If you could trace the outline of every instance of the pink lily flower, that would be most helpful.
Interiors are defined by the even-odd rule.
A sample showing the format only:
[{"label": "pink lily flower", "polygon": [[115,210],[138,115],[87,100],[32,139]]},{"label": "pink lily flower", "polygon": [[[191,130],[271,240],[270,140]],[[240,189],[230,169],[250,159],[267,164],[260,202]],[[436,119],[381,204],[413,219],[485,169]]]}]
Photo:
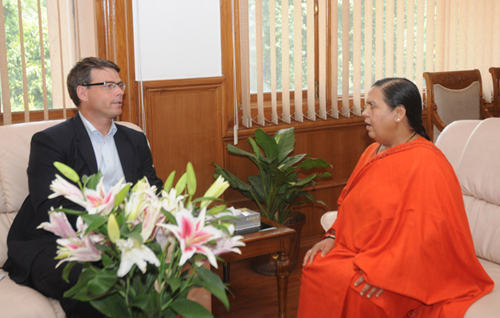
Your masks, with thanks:
[{"label": "pink lily flower", "polygon": [[91,233],[83,236],[85,232],[86,226],[80,217],[77,220],[78,235],[74,230],[67,218],[65,213],[52,211],[48,213],[50,222],[43,222],[38,227],[53,233],[62,238],[57,240],[58,246],[57,256],[56,259],[62,259],[56,266],[57,267],[64,262],[71,261],[89,261],[91,262],[101,260],[101,252],[93,245],[93,241],[102,241],[102,237]]},{"label": "pink lily flower", "polygon": [[194,217],[191,210],[185,208],[178,211],[175,216],[178,225],[168,224],[161,224],[159,225],[173,233],[180,243],[181,253],[182,253],[179,264],[181,266],[196,253],[205,255],[209,261],[211,265],[217,268],[217,262],[215,256],[210,248],[204,244],[222,237],[222,232],[211,225],[205,226],[205,221],[206,209],[202,209],[198,217]]},{"label": "pink lily flower", "polygon": [[89,189],[84,190],[85,201],[85,205],[82,205],[85,207],[89,214],[102,214],[107,216],[114,208],[114,202],[117,194],[127,185],[123,183],[124,179],[123,178],[107,192],[104,186],[103,178],[102,177],[95,190]]},{"label": "pink lily flower", "polygon": [[49,188],[54,192],[47,198],[51,199],[59,196],[63,196],[68,199],[84,207],[86,203],[81,190],[76,186],[69,182],[65,179],[59,175],[56,175],[56,179],[53,180]]},{"label": "pink lily flower", "polygon": [[43,222],[36,228],[40,229],[40,228],[51,232],[60,237],[67,238],[77,238],[77,235],[73,228],[69,222],[65,213],[63,212],[55,212],[52,207],[49,213],[49,222]]},{"label": "pink lily flower", "polygon": [[87,235],[82,238],[72,239],[64,239],[62,238],[55,241],[59,244],[56,259],[62,259],[56,266],[57,267],[61,264],[65,262],[75,261],[88,262],[93,262],[101,260],[101,253],[92,243],[90,235]]},{"label": "pink lily flower", "polygon": [[216,256],[219,255],[226,253],[232,252],[237,253],[241,255],[241,250],[237,247],[241,246],[245,246],[245,242],[242,242],[243,236],[239,235],[233,236],[224,235],[224,236],[220,238],[215,242],[217,243],[215,247],[214,247],[212,251]]}]

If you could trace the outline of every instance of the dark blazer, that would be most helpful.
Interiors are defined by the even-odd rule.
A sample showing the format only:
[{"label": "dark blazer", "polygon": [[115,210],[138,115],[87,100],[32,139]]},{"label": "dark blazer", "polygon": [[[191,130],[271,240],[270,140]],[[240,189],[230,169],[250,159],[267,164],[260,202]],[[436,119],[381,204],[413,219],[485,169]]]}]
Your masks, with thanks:
[{"label": "dark blazer", "polygon": [[[27,172],[28,176],[29,193],[15,219],[11,227],[7,238],[8,250],[8,258],[2,269],[8,271],[11,279],[21,284],[29,284],[29,276],[32,264],[36,256],[44,249],[56,243],[57,237],[50,232],[37,228],[41,223],[49,221],[48,212],[51,207],[57,208],[61,206],[72,209],[83,210],[83,208],[62,197],[47,199],[52,192],[49,187],[56,174],[60,174],[53,164],[56,160],[72,167],[80,176],[98,173],[96,159],[90,139],[79,114],[63,122],[38,133],[32,137],[29,161]],[[156,175],[150,150],[144,134],[124,126],[116,124],[117,131],[114,137],[126,181],[134,183],[146,176],[151,184],[161,188],[163,183]],[[75,228],[76,219],[75,215],[68,215],[69,220]]]}]

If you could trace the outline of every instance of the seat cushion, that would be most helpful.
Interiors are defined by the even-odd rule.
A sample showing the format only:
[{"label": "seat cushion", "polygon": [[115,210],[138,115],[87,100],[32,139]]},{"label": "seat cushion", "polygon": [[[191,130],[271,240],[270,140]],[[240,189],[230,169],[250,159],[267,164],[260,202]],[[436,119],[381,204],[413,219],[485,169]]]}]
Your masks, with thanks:
[{"label": "seat cushion", "polygon": [[0,276],[4,274],[6,275],[0,281],[0,317],[19,318],[65,318],[65,315],[58,301],[48,298],[31,288],[19,285],[12,281],[4,271],[0,269]]},{"label": "seat cushion", "polygon": [[488,318],[499,317],[500,313],[500,264],[495,263],[484,259],[478,258],[483,267],[494,282],[495,284],[494,288],[492,292],[484,296],[472,304],[467,311],[464,318]]}]

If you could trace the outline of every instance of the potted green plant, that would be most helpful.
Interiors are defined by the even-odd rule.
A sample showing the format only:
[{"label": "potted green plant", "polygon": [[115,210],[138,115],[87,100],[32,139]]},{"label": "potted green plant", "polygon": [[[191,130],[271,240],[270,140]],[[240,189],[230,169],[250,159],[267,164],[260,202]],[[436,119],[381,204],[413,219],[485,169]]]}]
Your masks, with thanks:
[{"label": "potted green plant", "polygon": [[[254,153],[248,152],[230,144],[226,147],[231,154],[246,156],[258,166],[258,174],[249,176],[247,182],[243,181],[227,170],[214,163],[216,167],[214,174],[215,179],[220,175],[227,180],[232,188],[239,190],[242,194],[255,202],[261,214],[265,218],[281,224],[290,225],[292,220],[303,219],[302,225],[305,221],[305,215],[297,217],[297,213],[302,213],[292,210],[296,207],[309,202],[315,202],[325,205],[322,201],[314,200],[313,195],[303,189],[314,184],[316,179],[329,177],[333,174],[323,169],[331,167],[324,159],[316,158],[310,158],[308,154],[292,155],[295,145],[294,127],[280,130],[272,137],[260,128],[254,132],[254,138],[247,139]],[[294,254],[298,254],[298,248],[300,244],[300,227],[296,232],[296,238],[291,240],[296,242],[297,252],[291,247],[292,269],[295,264]],[[303,178],[299,178],[299,172],[308,171],[312,169],[321,169],[322,171],[309,174]]]}]

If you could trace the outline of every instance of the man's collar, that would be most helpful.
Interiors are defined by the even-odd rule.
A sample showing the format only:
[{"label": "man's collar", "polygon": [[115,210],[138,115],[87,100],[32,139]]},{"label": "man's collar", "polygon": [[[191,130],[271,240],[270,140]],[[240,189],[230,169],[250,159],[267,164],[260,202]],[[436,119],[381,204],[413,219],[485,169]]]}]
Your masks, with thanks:
[{"label": "man's collar", "polygon": [[[89,136],[90,136],[96,131],[100,134],[101,134],[95,127],[92,123],[85,118],[81,112],[78,112],[78,113]],[[113,137],[117,130],[116,126],[113,120],[111,122],[110,128],[107,135],[112,135]]]}]

